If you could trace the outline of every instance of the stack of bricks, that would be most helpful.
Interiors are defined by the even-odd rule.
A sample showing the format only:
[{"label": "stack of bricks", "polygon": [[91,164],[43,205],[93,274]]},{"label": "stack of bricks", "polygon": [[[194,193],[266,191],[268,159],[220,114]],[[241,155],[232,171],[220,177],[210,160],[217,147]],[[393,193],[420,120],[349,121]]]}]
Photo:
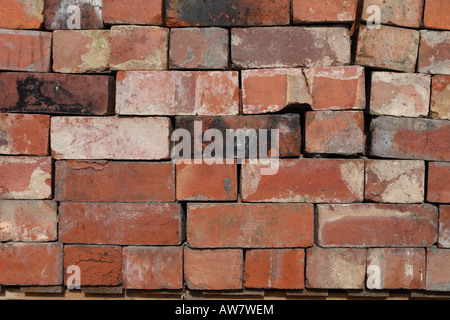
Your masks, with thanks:
[{"label": "stack of bricks", "polygon": [[[82,291],[125,293],[133,289],[159,292],[230,293],[260,292],[267,289],[284,290],[291,294],[326,294],[335,289],[374,296],[402,288],[412,295],[450,294],[450,60],[450,0],[339,0],[333,1],[311,0],[6,0],[0,7],[0,279],[1,288],[20,287],[25,291],[65,291],[71,265],[80,267]],[[183,128],[192,131],[194,120],[201,121],[204,129],[280,129],[278,174],[262,176],[260,163],[184,164],[171,161],[173,129]],[[371,26],[371,5],[380,8],[381,26]]]}]

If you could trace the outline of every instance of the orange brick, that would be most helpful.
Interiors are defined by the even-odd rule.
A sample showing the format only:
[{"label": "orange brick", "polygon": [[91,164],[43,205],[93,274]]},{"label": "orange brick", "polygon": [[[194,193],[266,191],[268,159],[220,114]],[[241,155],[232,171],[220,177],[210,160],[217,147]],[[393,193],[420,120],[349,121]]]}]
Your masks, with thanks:
[{"label": "orange brick", "polygon": [[374,4],[380,8],[381,20],[381,24],[386,25],[405,26],[403,27],[421,28],[424,0],[364,0],[364,4],[362,14],[363,21],[366,21],[372,16],[373,12],[367,9]]},{"label": "orange brick", "polygon": [[439,247],[444,248],[450,248],[450,206],[448,205],[441,205],[439,208],[439,244],[438,242]]},{"label": "orange brick", "polygon": [[443,29],[450,30],[450,21],[448,18],[448,10],[450,7],[450,0],[427,0],[425,2],[424,25],[425,28],[434,29]]},{"label": "orange brick", "polygon": [[123,24],[146,25],[162,25],[163,21],[162,13],[163,9],[163,0],[103,0],[103,20],[105,24]]},{"label": "orange brick", "polygon": [[44,0],[0,0],[0,28],[13,29],[39,29],[44,21]]},{"label": "orange brick", "polygon": [[336,0],[332,1],[312,0],[293,0],[293,19],[294,23],[304,23],[327,22],[350,22],[355,20],[358,2],[357,0]]},{"label": "orange brick", "polygon": [[450,203],[450,183],[449,185],[450,177],[450,163],[446,162],[430,162],[428,166],[428,182],[427,197],[427,201],[431,202],[444,203]]},{"label": "orange brick", "polygon": [[432,86],[431,101],[430,105],[431,117],[437,119],[443,119],[450,120],[450,75],[438,75],[434,76],[433,75]]}]

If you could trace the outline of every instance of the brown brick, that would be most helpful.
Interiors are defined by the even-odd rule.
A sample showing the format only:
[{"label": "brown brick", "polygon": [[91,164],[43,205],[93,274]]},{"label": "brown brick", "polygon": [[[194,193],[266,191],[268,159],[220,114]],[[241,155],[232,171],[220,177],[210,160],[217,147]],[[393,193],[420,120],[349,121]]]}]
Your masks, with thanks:
[{"label": "brown brick", "polygon": [[449,185],[450,177],[450,163],[446,162],[430,162],[428,166],[428,182],[427,197],[427,201],[431,202],[446,203],[450,203],[450,183]]},{"label": "brown brick", "polygon": [[443,119],[450,120],[450,75],[437,75],[433,76],[431,97],[430,110],[431,111],[430,116],[436,119]]},{"label": "brown brick", "polygon": [[292,11],[293,9],[293,19],[294,23],[302,23],[345,22],[350,22],[354,21],[356,17],[357,6],[358,0],[336,0],[332,1],[312,0],[293,0]]},{"label": "brown brick", "polygon": [[427,265],[426,286],[426,290],[435,291],[450,291],[450,268],[448,268],[448,264],[450,260],[450,249],[440,249],[432,248],[427,250]]},{"label": "brown brick", "polygon": [[45,25],[46,29],[54,30],[61,29],[74,29],[79,27],[73,24],[73,16],[76,11],[69,10],[69,6],[77,6],[79,11],[80,16],[79,20],[80,24],[79,29],[103,29],[102,10],[102,0],[45,0]]},{"label": "brown brick", "polygon": [[418,71],[422,73],[439,74],[443,74],[450,75],[450,31],[437,31],[421,30],[420,33],[421,37],[418,64]]},{"label": "brown brick", "polygon": [[362,14],[363,21],[366,21],[374,12],[368,11],[368,7],[374,5],[378,6],[381,11],[381,24],[385,25],[385,24],[389,25],[400,26],[415,28],[421,28],[424,0],[364,0],[364,4]]},{"label": "brown brick", "polygon": [[39,29],[44,21],[44,0],[8,0],[4,1],[1,1],[0,12],[0,28],[11,29]]},{"label": "brown brick", "polygon": [[450,30],[450,22],[447,13],[450,6],[450,0],[427,0],[425,3],[424,24],[424,27],[428,29],[443,29]]},{"label": "brown brick", "polygon": [[448,205],[441,205],[439,208],[439,244],[438,242],[439,247],[444,248],[450,248],[450,206]]},{"label": "brown brick", "polygon": [[103,20],[105,24],[123,24],[146,25],[162,25],[163,21],[162,13],[163,9],[163,0],[103,0]]},{"label": "brown brick", "polygon": [[59,233],[60,241],[64,243],[89,244],[145,245],[179,245],[182,238],[181,230],[182,218],[182,209],[180,205],[175,203],[169,204],[153,204],[135,203],[131,204],[119,203],[112,204],[102,203],[78,203],[62,202],[59,208]]}]

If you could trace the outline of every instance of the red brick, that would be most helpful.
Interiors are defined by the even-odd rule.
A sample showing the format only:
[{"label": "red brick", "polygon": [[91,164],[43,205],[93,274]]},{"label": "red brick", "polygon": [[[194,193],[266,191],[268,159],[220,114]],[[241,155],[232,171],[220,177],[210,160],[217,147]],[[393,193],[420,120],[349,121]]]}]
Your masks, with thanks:
[{"label": "red brick", "polygon": [[3,177],[0,181],[0,199],[47,199],[51,198],[52,190],[51,191],[52,169],[52,159],[48,157],[10,157],[0,156],[0,177]]},{"label": "red brick", "polygon": [[80,268],[80,286],[117,286],[122,284],[122,248],[118,246],[83,246],[75,245],[73,246],[64,246],[64,256],[65,284],[67,284],[68,277],[71,276],[67,272],[69,266],[76,266]]},{"label": "red brick", "polygon": [[220,28],[175,28],[170,30],[170,54],[169,63],[171,69],[226,69],[228,66],[228,30]]},{"label": "red brick", "polygon": [[59,233],[60,241],[64,243],[91,244],[143,245],[179,245],[182,238],[181,228],[182,220],[182,209],[180,205],[175,203],[169,204],[152,204],[136,203],[132,204],[118,203],[114,204],[102,203],[78,203],[62,202],[59,208]]},{"label": "red brick", "polygon": [[103,115],[111,113],[114,109],[114,78],[109,76],[87,75],[73,75],[49,73],[34,73],[12,72],[0,73],[0,90],[2,93],[2,103],[0,106],[0,112],[20,112],[62,114],[93,115]]},{"label": "red brick", "polygon": [[427,0],[425,3],[424,24],[424,27],[428,29],[443,29],[450,30],[450,22],[448,18],[448,9],[450,6],[450,0]]},{"label": "red brick", "polygon": [[162,25],[163,21],[162,13],[163,9],[163,0],[103,0],[103,20],[105,24],[123,24],[146,25]]},{"label": "red brick", "polygon": [[312,104],[311,95],[309,91],[307,82],[302,69],[259,69],[255,70],[242,70],[242,88],[243,110],[243,114],[249,114],[270,113],[280,111],[290,104]]},{"label": "red brick", "polygon": [[183,288],[183,247],[125,247],[123,250],[123,285],[125,289],[159,290],[164,289],[174,290]]},{"label": "red brick", "polygon": [[450,203],[450,183],[449,185],[450,177],[450,163],[444,162],[430,162],[428,168],[429,168],[428,175],[427,201],[431,202],[446,203]]},{"label": "red brick", "polygon": [[324,249],[317,247],[307,249],[306,258],[306,287],[314,289],[363,289],[364,285],[366,270],[366,250],[362,249]]},{"label": "red brick", "polygon": [[387,115],[403,117],[428,117],[430,96],[431,77],[428,75],[409,73],[411,74],[387,72],[374,72],[372,75],[370,113],[374,115]]},{"label": "red brick", "polygon": [[304,23],[327,22],[349,22],[354,21],[356,17],[357,6],[358,0],[336,0],[332,1],[312,0],[293,0],[292,11],[293,9],[293,19],[294,23]]},{"label": "red brick", "polygon": [[46,29],[54,30],[59,29],[73,29],[78,26],[71,25],[74,13],[71,9],[69,12],[69,7],[74,5],[78,7],[80,16],[79,23],[80,21],[80,29],[103,29],[102,12],[102,0],[45,0],[45,25]]},{"label": "red brick", "polygon": [[4,70],[46,72],[50,71],[52,33],[47,32],[20,30],[4,30],[0,29],[0,69]]},{"label": "red brick", "polygon": [[175,201],[175,171],[173,163],[127,162],[87,161],[57,161],[55,167],[55,198],[59,201],[115,202],[170,202]]},{"label": "red brick", "polygon": [[[406,289],[410,290],[415,289],[425,289],[426,255],[424,248],[416,249],[382,248],[368,249],[367,264],[368,275],[371,268],[379,268],[380,282],[378,287],[378,282],[373,289]],[[370,275],[368,278],[367,285],[369,288]]]},{"label": "red brick", "polygon": [[365,143],[366,139],[364,131],[364,113],[357,111],[314,111],[306,113],[305,135],[306,137],[306,152],[310,153],[329,154],[341,154],[345,155],[358,154],[365,154]]},{"label": "red brick", "polygon": [[110,58],[110,30],[59,30],[53,32],[53,71],[63,73],[85,73],[89,72],[102,73],[107,72],[109,68]]},{"label": "red brick", "polygon": [[42,115],[28,115],[6,114],[0,114],[0,154],[19,155],[29,155],[44,156],[49,154],[49,139],[50,117]]},{"label": "red brick", "polygon": [[189,245],[196,248],[235,247],[241,248],[300,247],[312,246],[314,242],[314,214],[312,205],[304,204],[205,204],[188,204],[188,212],[187,233]]},{"label": "red brick", "polygon": [[240,28],[232,29],[231,38],[231,55],[234,66],[241,69],[297,67],[304,66],[312,67],[341,65],[350,64],[350,40],[348,28],[338,27],[266,27],[264,28]]},{"label": "red brick", "polygon": [[62,245],[58,243],[44,244],[20,243],[8,243],[4,244],[0,244],[0,283],[3,285],[40,285],[44,286],[53,285],[62,285],[62,274],[63,270],[62,263],[62,258],[63,252]]},{"label": "red brick", "polygon": [[430,247],[437,241],[438,221],[438,215],[437,208],[429,204],[409,205],[375,204],[366,203],[364,204],[324,205],[318,205],[319,214],[318,219],[318,244],[322,247]]},{"label": "red brick", "polygon": [[424,202],[425,186],[425,163],[422,161],[398,160],[368,160],[365,164],[365,200],[386,203],[420,203]]},{"label": "red brick", "polygon": [[356,63],[360,65],[405,72],[415,72],[419,43],[419,31],[409,29],[394,27],[384,26],[380,29],[369,29],[366,25],[361,25],[360,28],[357,48]]},{"label": "red brick", "polygon": [[308,84],[312,94],[313,102],[311,106],[313,110],[334,110],[357,109],[365,109],[366,102],[365,99],[365,73],[363,67],[355,66],[347,66],[343,67],[326,67],[305,69],[305,74],[308,80]]},{"label": "red brick", "polygon": [[184,164],[180,162],[176,166],[176,188],[177,200],[186,201],[230,201],[237,200],[237,164],[209,164],[205,163],[201,164]]},{"label": "red brick", "polygon": [[273,25],[288,25],[290,22],[290,0],[279,0],[275,1],[269,0],[217,0],[213,1],[191,0],[187,2],[182,0],[169,0],[165,2],[166,24],[171,27],[184,26],[250,26]]},{"label": "red brick", "polygon": [[446,205],[447,206],[441,205],[439,208],[440,213],[439,218],[439,244],[438,242],[439,247],[446,248],[450,248],[450,206]]},{"label": "red brick", "polygon": [[450,120],[450,75],[437,75],[433,76],[431,97],[430,110],[431,111],[430,116],[433,118]]},{"label": "red brick", "polygon": [[4,200],[0,202],[0,241],[4,242],[7,241],[41,242],[57,240],[57,206],[56,202],[48,201],[32,201],[24,200],[20,201],[10,200]]},{"label": "red brick", "polygon": [[242,250],[232,249],[210,250],[194,250],[187,247],[184,251],[184,272],[185,280],[189,289],[196,290],[238,290],[243,288],[243,254]]},{"label": "red brick", "polygon": [[246,252],[245,259],[245,288],[251,288],[276,289],[304,289],[304,283],[305,257],[305,251],[301,249],[269,249],[265,250],[251,250]]},{"label": "red brick", "polygon": [[117,113],[129,115],[234,115],[239,114],[239,80],[237,71],[200,71],[196,72],[184,71],[150,71],[148,72],[119,72],[117,76],[116,101]]},{"label": "red brick", "polygon": [[39,29],[44,21],[44,0],[2,0],[0,7],[0,28],[13,29]]},{"label": "red brick", "polygon": [[413,118],[379,117],[371,121],[371,133],[372,137],[371,144],[371,154],[374,156],[388,158],[413,159],[443,161],[450,160],[450,122],[445,120],[437,120]]},{"label": "red brick", "polygon": [[315,159],[281,159],[279,163],[279,168],[276,175],[261,175],[261,169],[266,166],[259,164],[244,164],[242,167],[242,200],[246,202],[300,202],[323,203],[343,203],[363,201],[364,187],[364,162],[359,160]]},{"label": "red brick", "polygon": [[441,74],[450,75],[450,31],[437,31],[421,30],[420,34],[421,37],[418,64],[418,71],[422,73]]},{"label": "red brick", "polygon": [[113,26],[110,33],[111,43],[111,49],[110,66],[111,70],[163,70],[167,69],[168,51],[168,39],[169,33],[168,29],[164,28],[148,26]]},{"label": "red brick", "polygon": [[52,117],[51,122],[51,144],[52,154],[55,159],[106,159],[153,160],[168,159],[170,155],[170,140],[171,123],[169,118],[129,118],[107,117]]},{"label": "red brick", "polygon": [[426,286],[426,290],[435,291],[450,291],[450,268],[448,268],[448,264],[450,260],[450,249],[439,249],[433,248],[431,249],[427,249],[427,265]]},{"label": "red brick", "polygon": [[381,10],[380,13],[381,23],[383,24],[416,28],[421,28],[424,0],[364,0],[364,4],[362,14],[363,21],[367,21],[373,14],[373,11],[368,11],[368,7],[374,5],[378,6]]}]

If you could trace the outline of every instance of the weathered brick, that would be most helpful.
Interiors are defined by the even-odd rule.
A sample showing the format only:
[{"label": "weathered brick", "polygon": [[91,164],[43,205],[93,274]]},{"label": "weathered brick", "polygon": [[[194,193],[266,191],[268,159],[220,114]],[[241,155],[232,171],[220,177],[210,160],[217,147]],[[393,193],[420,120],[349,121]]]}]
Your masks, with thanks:
[{"label": "weathered brick", "polygon": [[[367,286],[372,289],[425,289],[426,267],[426,256],[425,249],[421,248],[414,249],[392,248],[375,248],[368,250],[367,257],[367,271],[368,275]],[[379,271],[378,275],[369,273],[373,269]],[[374,283],[368,283],[374,280]],[[379,274],[379,279],[376,278]]]},{"label": "weathered brick", "polygon": [[366,104],[365,89],[365,75],[364,68],[359,66],[346,66],[342,67],[323,67],[306,69],[305,74],[307,78],[309,87],[311,91],[313,102],[311,106],[313,110],[334,110],[357,109],[364,109]]},{"label": "weathered brick", "polygon": [[146,25],[162,25],[163,21],[163,0],[103,0],[103,20],[105,24],[123,24]]},{"label": "weathered brick", "polygon": [[182,238],[181,230],[182,218],[182,209],[180,205],[175,203],[167,204],[153,204],[135,203],[131,204],[119,203],[81,203],[61,202],[59,209],[59,233],[60,241],[64,243],[89,244],[145,245],[179,245]]},{"label": "weathered brick", "polygon": [[232,29],[231,38],[231,55],[234,66],[240,69],[298,67],[302,66],[313,67],[343,65],[350,64],[350,40],[348,28],[337,27],[266,27],[264,28],[242,28]]},{"label": "weathered brick", "polygon": [[448,14],[447,13],[450,6],[450,0],[427,0],[425,2],[424,23],[424,27],[428,29],[443,29],[450,30],[450,22],[448,18]]},{"label": "weathered brick", "polygon": [[216,0],[212,1],[194,0],[187,1],[179,0],[169,0],[165,2],[166,25],[171,27],[184,26],[250,26],[273,25],[288,25],[290,22],[290,0],[279,0],[275,1],[269,0]]},{"label": "weathered brick", "polygon": [[238,73],[234,71],[200,71],[196,72],[184,71],[149,71],[147,72],[121,72],[117,73],[116,96],[116,105],[117,113],[128,115],[234,115],[239,114],[239,82]]},{"label": "weathered brick", "polygon": [[424,0],[364,0],[364,4],[362,14],[363,21],[367,21],[372,16],[373,12],[367,9],[374,4],[380,8],[380,21],[383,25],[387,24],[388,25],[401,26],[415,28],[420,28],[422,21],[422,19]]},{"label": "weathered brick", "polygon": [[439,208],[439,244],[438,242],[439,247],[446,248],[450,248],[450,206],[448,205],[441,205]]},{"label": "weathered brick", "polygon": [[44,0],[2,0],[0,8],[0,28],[13,29],[39,29],[44,21]]},{"label": "weathered brick", "polygon": [[247,251],[245,257],[245,288],[252,288],[275,289],[304,289],[304,284],[305,256],[305,251],[301,249],[268,249],[264,250],[259,249]]},{"label": "weathered brick", "polygon": [[374,72],[372,75],[371,97],[370,108],[370,113],[374,115],[387,115],[403,117],[428,117],[430,96],[431,77],[428,75],[410,73]]},{"label": "weathered brick", "polygon": [[448,264],[450,260],[450,249],[440,249],[432,248],[427,250],[427,265],[426,286],[426,290],[435,291],[450,291],[450,268],[448,268]]},{"label": "weathered brick", "polygon": [[176,188],[177,200],[186,201],[230,201],[237,200],[237,164],[209,164],[205,163],[201,164],[184,164],[180,162],[176,166]]},{"label": "weathered brick", "polygon": [[324,249],[317,247],[307,249],[306,256],[306,287],[314,289],[363,289],[364,285],[366,270],[366,250],[362,249]]},{"label": "weathered brick", "polygon": [[302,69],[266,69],[260,70],[257,69],[253,70],[242,70],[242,88],[243,114],[251,114],[268,113],[280,111],[290,104],[312,104],[312,98],[308,88],[308,85]]},{"label": "weathered brick", "polygon": [[220,28],[175,28],[170,30],[170,47],[169,64],[171,69],[226,69],[228,66],[228,30]]},{"label": "weathered brick", "polygon": [[[45,0],[45,25],[46,29],[54,30],[61,29],[103,29],[102,10],[102,0]],[[80,17],[76,17],[78,13]]]},{"label": "weathered brick", "polygon": [[73,75],[49,73],[34,73],[12,72],[0,73],[0,91],[2,94],[2,103],[0,106],[0,112],[20,112],[62,114],[91,115],[103,115],[111,113],[114,108],[114,78],[109,76],[89,75]]},{"label": "weathered brick", "polygon": [[52,33],[48,32],[21,30],[14,30],[0,29],[0,69],[3,70],[24,71],[47,72],[51,70],[50,62],[51,58]]},{"label": "weathered brick", "polygon": [[117,286],[122,284],[122,248],[118,246],[88,246],[74,245],[64,247],[64,262],[65,278],[64,283],[67,284],[68,277],[72,274],[66,272],[69,266],[76,266],[80,268],[80,273],[81,277],[80,282],[80,286]]},{"label": "weathered brick", "polygon": [[[262,129],[267,129],[269,134],[272,130],[279,129],[279,141],[278,146],[273,146],[271,137],[267,137],[268,146],[266,150],[277,149],[280,157],[296,157],[300,156],[300,147],[301,143],[300,134],[300,119],[298,114],[286,114],[284,115],[235,116],[184,116],[176,117],[175,129],[187,129],[196,142],[202,145],[202,150],[196,150],[193,140],[191,151],[196,158],[201,156],[205,148],[212,143],[206,141],[202,142],[202,136],[195,129],[195,121],[201,122],[201,133],[204,134],[207,130],[214,129],[218,130],[222,133],[224,144],[223,156],[226,157],[226,144],[230,143],[226,138],[226,130],[244,130],[249,134],[252,129],[256,130],[256,135]],[[249,157],[250,142],[245,142],[245,155]],[[234,152],[235,156],[238,153]]]},{"label": "weathered brick", "polygon": [[405,72],[415,72],[420,36],[419,31],[396,27],[384,26],[380,29],[369,29],[366,25],[361,25],[360,28],[357,48],[356,63],[364,66],[373,67]]},{"label": "weathered brick", "polygon": [[385,116],[387,117],[379,117],[373,120],[371,124],[372,141],[371,146],[371,155],[388,158],[412,159],[445,161],[450,159],[450,122],[443,120],[436,120],[413,118],[398,118]]},{"label": "weathered brick", "polygon": [[374,204],[366,203],[364,204],[319,205],[318,228],[318,244],[322,247],[430,247],[437,241],[438,221],[438,215],[437,208],[429,204],[411,205]]},{"label": "weathered brick", "polygon": [[365,164],[365,200],[386,203],[420,203],[424,202],[425,186],[425,164],[423,161],[405,160],[368,160]]},{"label": "weathered brick", "polygon": [[168,39],[169,33],[168,29],[164,28],[149,26],[113,26],[110,31],[111,47],[110,66],[111,70],[163,70],[167,69],[168,51]]},{"label": "weathered brick", "polygon": [[450,203],[450,183],[449,185],[450,177],[450,163],[446,162],[430,162],[428,168],[428,182],[427,197],[427,201],[431,202],[446,203]]},{"label": "weathered brick", "polygon": [[306,141],[306,152],[310,153],[329,154],[341,154],[345,155],[358,154],[365,154],[365,143],[366,139],[364,131],[364,113],[359,111],[314,111],[306,113],[305,133]]},{"label": "weathered brick", "polygon": [[111,50],[110,45],[110,30],[58,30],[53,32],[53,71],[63,73],[84,73],[91,72],[100,73],[107,72],[109,67]]},{"label": "weathered brick", "polygon": [[242,167],[242,200],[246,202],[300,202],[323,203],[339,203],[358,202],[363,201],[364,193],[364,162],[359,160],[316,159],[281,159],[279,163],[279,168],[276,175],[261,175],[261,170],[264,166],[260,164],[244,164]]},{"label": "weathered brick", "polygon": [[0,283],[3,285],[62,285],[62,271],[63,273],[62,260],[63,250],[62,245],[58,243],[44,244],[20,243],[8,243],[4,244],[0,244]]},{"label": "weathered brick", "polygon": [[127,162],[85,161],[57,161],[55,167],[55,198],[59,201],[115,202],[171,202],[175,200],[175,171],[173,163]]},{"label": "weathered brick", "polygon": [[49,152],[49,139],[50,117],[42,115],[29,115],[7,114],[0,114],[0,154],[17,155],[27,155],[46,156]]},{"label": "weathered brick", "polygon": [[189,248],[185,248],[184,253],[184,272],[185,280],[189,289],[196,290],[238,290],[243,288],[243,251],[236,249],[202,250],[194,250]]},{"label": "weathered brick", "polygon": [[148,117],[142,118],[94,117],[52,117],[51,122],[51,145],[52,153],[55,159],[112,159],[151,160],[168,159],[170,155],[170,140],[171,123],[169,118],[152,118]]},{"label": "weathered brick", "polygon": [[183,285],[183,247],[125,247],[123,250],[123,288],[128,289],[155,290],[167,289],[171,290],[182,289]]},{"label": "weathered brick", "polygon": [[2,200],[0,203],[0,241],[4,242],[7,241],[41,242],[57,240],[57,206],[56,202],[48,201],[34,201],[24,200],[20,201],[12,200]]},{"label": "weathered brick", "polygon": [[314,217],[313,206],[308,204],[205,204],[188,204],[187,223],[187,233],[189,245],[196,248],[234,247],[239,248],[302,247],[312,246],[314,242]]},{"label": "weathered brick", "polygon": [[52,159],[48,157],[10,157],[0,156],[0,175],[2,178],[0,181],[0,199],[47,199],[51,198],[52,190],[51,191],[52,169]]},{"label": "weathered brick", "polygon": [[357,0],[336,0],[332,1],[312,0],[293,0],[292,8],[293,12],[293,19],[294,23],[340,22],[350,22],[355,21],[357,9]]},{"label": "weathered brick", "polygon": [[420,34],[421,37],[418,64],[418,71],[422,73],[441,74],[450,75],[450,31],[437,31],[421,30]]},{"label": "weathered brick", "polygon": [[443,119],[450,120],[450,76],[442,75],[433,76],[432,85],[431,99],[430,108],[430,117],[437,119]]}]

